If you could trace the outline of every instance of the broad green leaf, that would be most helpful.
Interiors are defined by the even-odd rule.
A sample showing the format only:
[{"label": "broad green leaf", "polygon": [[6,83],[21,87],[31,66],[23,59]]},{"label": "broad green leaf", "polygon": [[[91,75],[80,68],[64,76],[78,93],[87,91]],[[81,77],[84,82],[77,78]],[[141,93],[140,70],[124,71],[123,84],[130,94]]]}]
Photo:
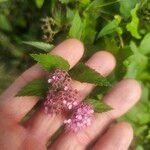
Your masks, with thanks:
[{"label": "broad green leaf", "polygon": [[70,67],[68,62],[62,58],[62,57],[50,54],[31,54],[31,55],[34,59],[35,60],[41,65],[48,71],[52,71],[50,70],[57,68],[64,70],[69,70],[69,66]]},{"label": "broad green leaf", "polygon": [[32,81],[20,90],[16,96],[36,96],[43,97],[45,96],[47,91],[48,91],[48,83],[46,79],[42,78],[38,79]]},{"label": "broad green leaf", "polygon": [[119,34],[122,34],[121,28],[119,26],[120,20],[121,22],[121,17],[117,15],[116,15],[114,20],[113,20],[106,25],[100,32],[98,35],[98,38],[104,36],[108,34],[110,34],[116,31],[118,32],[119,30]]},{"label": "broad green leaf", "polygon": [[137,4],[134,9],[131,10],[131,14],[132,18],[131,22],[127,24],[126,28],[128,32],[129,31],[130,32],[132,36],[138,39],[142,38],[141,37],[139,33],[138,32],[139,19],[136,13],[137,13],[137,11],[139,8],[139,4]]},{"label": "broad green leaf", "polygon": [[86,103],[87,101],[88,103],[93,105],[94,107],[94,112],[99,112],[97,113],[102,112],[103,112],[111,110],[111,107],[107,105],[103,102],[99,100],[93,99],[86,99]]},{"label": "broad green leaf", "polygon": [[11,31],[12,29],[11,25],[9,21],[5,15],[1,14],[0,15],[0,29],[8,31]]},{"label": "broad green leaf", "polygon": [[137,47],[134,42],[131,42],[130,47],[133,53],[134,54],[130,56],[124,61],[124,65],[125,65],[127,70],[126,71],[125,77],[136,78],[139,76],[140,76],[141,73],[145,68],[148,62],[148,61],[147,57],[146,57],[139,52]]},{"label": "broad green leaf", "polygon": [[34,47],[42,50],[46,52],[49,52],[54,46],[51,44],[46,43],[42,42],[30,41],[24,41],[23,43]]},{"label": "broad green leaf", "polygon": [[83,26],[83,24],[80,16],[78,12],[77,10],[75,14],[72,22],[71,25],[69,32],[69,36],[75,38],[80,39],[82,34]]},{"label": "broad green leaf", "polygon": [[150,52],[150,33],[147,33],[141,42],[140,46],[139,47],[140,52],[143,54],[149,54]]},{"label": "broad green leaf", "polygon": [[86,65],[82,63],[78,63],[74,68],[69,71],[69,73],[73,79],[77,80],[81,82],[85,82],[95,84],[101,86],[110,86],[110,84],[108,80],[100,75],[100,74],[93,69],[92,69]]},{"label": "broad green leaf", "polygon": [[43,6],[44,3],[44,0],[35,0],[36,5],[39,9],[40,8]]},{"label": "broad green leaf", "polygon": [[120,11],[122,15],[125,19],[129,18],[131,10],[135,7],[136,3],[140,0],[120,0],[119,4],[120,2]]}]

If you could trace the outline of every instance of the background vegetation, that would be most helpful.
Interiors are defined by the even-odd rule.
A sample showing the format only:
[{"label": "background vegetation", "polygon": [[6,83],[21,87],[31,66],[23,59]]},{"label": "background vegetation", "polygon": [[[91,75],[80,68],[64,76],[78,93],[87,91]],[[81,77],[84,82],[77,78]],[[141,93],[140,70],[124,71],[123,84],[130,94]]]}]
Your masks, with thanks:
[{"label": "background vegetation", "polygon": [[[56,45],[65,39],[71,37],[79,38],[85,45],[85,54],[83,60],[85,60],[95,52],[100,49],[104,49],[113,53],[116,58],[118,63],[116,69],[110,76],[110,80],[113,84],[122,79],[123,78],[129,77],[137,79],[142,84],[143,94],[141,100],[134,108],[121,119],[125,119],[132,123],[135,130],[135,139],[131,147],[132,149],[141,150],[150,150],[150,94],[149,96],[150,89],[150,63],[148,63],[150,54],[150,0],[72,0],[29,0],[31,1],[23,0],[0,0],[0,90],[1,92],[15,79],[18,74],[30,66],[34,63],[28,54],[37,51],[37,48],[31,47],[21,42],[24,41],[44,41],[52,45]],[[95,96],[101,96],[108,90],[105,88],[101,88],[101,93],[97,93],[96,89],[92,94]]]}]

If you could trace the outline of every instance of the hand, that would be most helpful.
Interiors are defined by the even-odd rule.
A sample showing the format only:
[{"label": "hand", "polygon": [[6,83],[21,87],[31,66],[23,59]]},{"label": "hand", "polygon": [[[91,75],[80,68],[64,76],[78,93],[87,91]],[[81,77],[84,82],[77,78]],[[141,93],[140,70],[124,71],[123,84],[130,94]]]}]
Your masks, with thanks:
[{"label": "hand", "polygon": [[[42,108],[35,113],[30,120],[23,125],[19,124],[20,120],[31,110],[34,105],[38,102],[39,98],[34,96],[16,97],[15,96],[18,91],[29,82],[34,79],[47,74],[41,69],[39,65],[34,65],[34,66],[25,71],[21,76],[17,78],[13,84],[1,95],[0,99],[0,150],[45,150],[47,141],[58,129],[62,124],[64,119],[60,116],[53,116],[45,115]],[[89,143],[90,145],[90,149],[95,150],[127,150],[130,144],[133,137],[133,133],[131,125],[125,122],[116,123],[112,125],[113,120],[119,117],[129,110],[139,99],[141,94],[141,89],[137,81],[133,79],[124,79],[117,84],[116,84],[108,94],[103,98],[104,102],[111,106],[113,109],[107,112],[103,113],[99,113],[95,114],[94,120],[91,126],[86,128],[82,131],[75,133],[62,132],[58,139],[47,149],[57,150],[83,150],[89,147]],[[73,67],[79,60],[82,57],[84,49],[82,43],[74,39],[70,39],[65,41],[53,49],[52,53],[58,55],[69,61],[71,67]],[[115,58],[109,52],[101,51],[96,53],[88,60],[86,64],[100,73],[104,76],[109,75],[115,67]],[[91,92],[94,87],[94,85],[86,83],[80,83],[74,80],[73,87],[78,89],[82,97],[83,98]]]}]

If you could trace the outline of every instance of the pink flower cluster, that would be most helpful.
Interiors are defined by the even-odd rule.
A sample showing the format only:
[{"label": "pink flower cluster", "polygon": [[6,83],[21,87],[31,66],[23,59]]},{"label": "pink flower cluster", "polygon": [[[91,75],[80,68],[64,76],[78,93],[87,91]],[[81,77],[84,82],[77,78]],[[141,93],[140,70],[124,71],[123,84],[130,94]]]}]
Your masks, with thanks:
[{"label": "pink flower cluster", "polygon": [[65,90],[65,91],[69,89],[71,85],[71,79],[69,75],[66,71],[62,71],[59,69],[54,70],[51,74],[50,72],[48,79],[48,83],[50,83],[52,88],[54,89],[52,90]]},{"label": "pink flower cluster", "polygon": [[48,114],[58,114],[63,113],[67,111],[72,109],[73,108],[78,105],[79,101],[79,94],[77,90],[68,89],[67,91],[58,91],[50,90],[47,95],[46,100],[44,103],[45,108],[45,112]]},{"label": "pink flower cluster", "polygon": [[91,125],[92,118],[94,111],[92,106],[88,104],[81,102],[80,104],[75,107],[71,116],[70,119],[65,120],[64,122],[66,125],[66,129],[69,130],[76,132],[83,128]]},{"label": "pink flower cluster", "polygon": [[81,99],[79,93],[76,89],[74,90],[71,86],[71,79],[68,73],[59,69],[55,69],[48,77],[48,83],[50,84],[50,88],[47,94],[44,104],[45,113],[53,115],[54,114],[61,114],[72,111],[72,114],[69,119],[65,120],[64,122],[66,126],[66,129],[76,132],[82,128],[89,126],[91,123],[92,115],[94,112],[93,108],[91,105],[81,102],[80,103]]}]

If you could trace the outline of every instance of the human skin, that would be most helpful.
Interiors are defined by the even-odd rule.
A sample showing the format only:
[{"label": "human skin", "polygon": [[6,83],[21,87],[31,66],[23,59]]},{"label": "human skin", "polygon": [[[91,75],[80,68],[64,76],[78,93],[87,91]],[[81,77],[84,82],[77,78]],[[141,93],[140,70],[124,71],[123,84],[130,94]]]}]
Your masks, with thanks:
[{"label": "human skin", "polygon": [[[112,107],[112,110],[102,113],[95,113],[93,121],[91,126],[84,129],[76,133],[68,132],[62,132],[61,134],[51,146],[47,148],[46,146],[47,142],[51,137],[59,128],[62,124],[65,117],[63,116],[51,116],[45,114],[42,107],[34,114],[32,118],[23,125],[19,124],[20,120],[32,109],[34,105],[38,102],[39,98],[34,96],[15,97],[18,91],[24,86],[31,81],[42,76],[45,76],[46,74],[39,65],[34,65],[17,78],[8,89],[5,90],[0,97],[0,150],[43,150],[47,149],[54,150],[82,150],[86,149],[97,150],[127,150],[132,140],[133,136],[133,131],[131,126],[129,123],[125,122],[114,123],[114,120],[122,115],[128,111],[140,99],[141,93],[141,88],[138,82],[133,79],[124,79],[118,83],[103,97],[103,101],[107,104]],[[69,62],[71,68],[79,61],[83,54],[84,50],[83,44],[79,41],[75,39],[68,39],[60,44],[51,51],[51,53],[61,56]],[[116,63],[114,56],[110,53],[105,51],[99,51],[94,54],[87,62],[86,64],[90,67],[94,69],[102,75],[107,76],[112,72],[115,67]],[[73,81],[73,88],[77,89],[83,99],[92,91],[95,86],[93,84],[85,83],[81,83],[77,81]]]}]

